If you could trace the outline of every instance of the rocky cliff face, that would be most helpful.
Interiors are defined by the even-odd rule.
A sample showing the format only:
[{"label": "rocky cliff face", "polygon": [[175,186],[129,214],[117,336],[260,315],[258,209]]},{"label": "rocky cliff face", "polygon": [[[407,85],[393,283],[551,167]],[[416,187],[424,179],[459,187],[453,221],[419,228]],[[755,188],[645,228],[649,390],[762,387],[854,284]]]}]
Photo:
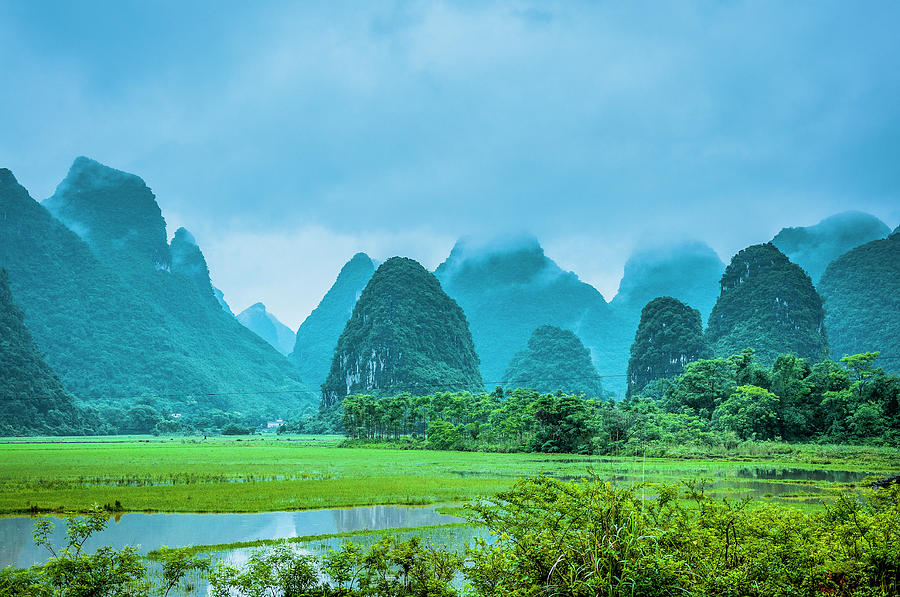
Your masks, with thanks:
[{"label": "rocky cliff face", "polygon": [[591,360],[589,351],[573,332],[549,325],[545,325],[537,328],[530,337],[527,347],[513,357],[503,377],[502,385],[505,389],[528,388],[544,393],[550,393],[562,390],[567,393],[585,395],[589,397],[606,397],[607,393],[603,387],[601,379]]},{"label": "rocky cliff face", "polygon": [[838,359],[845,355],[879,350],[885,357],[876,364],[894,373],[900,371],[900,302],[900,234],[896,231],[886,239],[873,241],[856,248],[841,256],[830,264],[823,275],[819,285],[821,293],[825,300],[825,320],[829,335],[833,358]]},{"label": "rocky cliff face", "polygon": [[711,352],[703,336],[702,322],[700,312],[686,304],[672,297],[659,297],[649,302],[642,311],[640,320],[630,352],[627,374],[628,387],[627,396],[637,395],[648,383],[655,380],[675,377],[683,372],[685,365],[698,359],[711,357]]},{"label": "rocky cliff face", "polygon": [[339,337],[351,315],[354,307],[362,292],[374,273],[376,264],[366,253],[357,253],[342,268],[335,282],[317,306],[298,328],[291,357],[299,369],[304,380],[312,387],[320,387],[327,377],[336,345]]},{"label": "rocky cliff face", "polygon": [[465,315],[457,303],[444,293],[438,280],[418,263],[410,259],[395,257],[388,260],[377,269],[363,291],[337,343],[328,377],[322,387],[323,404],[327,406],[338,402],[351,393],[371,393],[387,395],[405,391],[420,395],[436,391],[483,391],[483,385],[474,348]]},{"label": "rocky cliff face", "polygon": [[710,316],[706,336],[716,356],[723,357],[738,353],[748,347],[755,349],[759,361],[769,367],[780,353],[792,353],[816,362],[828,357],[828,347],[821,299],[807,274],[770,243],[747,247],[733,257],[720,282],[720,295]]},{"label": "rocky cliff face", "polygon": [[237,318],[240,323],[258,335],[284,355],[288,355],[294,344],[295,335],[293,331],[281,322],[272,314],[267,311],[264,303],[258,302],[238,314]]},{"label": "rocky cliff face", "polygon": [[838,214],[825,219],[813,226],[784,228],[773,238],[772,243],[793,262],[801,266],[810,276],[814,283],[818,284],[819,280],[830,262],[852,249],[874,240],[885,238],[890,232],[889,226],[876,217],[868,213],[850,211]]}]

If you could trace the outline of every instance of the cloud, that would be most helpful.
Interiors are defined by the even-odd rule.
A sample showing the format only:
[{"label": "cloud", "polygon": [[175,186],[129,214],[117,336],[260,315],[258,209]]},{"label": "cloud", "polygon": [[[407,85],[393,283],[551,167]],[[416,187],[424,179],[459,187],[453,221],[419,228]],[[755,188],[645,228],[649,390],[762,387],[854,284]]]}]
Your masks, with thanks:
[{"label": "cloud", "polygon": [[[214,276],[248,285],[236,247],[226,249],[215,230],[228,229],[227,242],[257,241],[274,249],[313,250],[302,234],[334,240],[334,255],[322,262],[326,248],[317,248],[318,263],[339,266],[350,254],[339,250],[364,240],[360,250],[415,247],[427,261],[456,236],[531,231],[545,244],[549,256],[594,284],[610,299],[629,253],[648,239],[694,237],[707,241],[725,259],[745,245],[770,239],[782,226],[808,224],[847,208],[870,211],[896,227],[900,172],[900,55],[895,50],[896,3],[874,2],[861,7],[840,3],[591,3],[574,2],[322,4],[235,3],[216,11],[176,4],[24,3],[0,7],[0,53],[9,83],[0,90],[0,158],[37,197],[48,196],[75,155],[86,155],[143,177],[156,193],[166,215],[175,214],[188,229],[212,231],[199,243],[238,260],[211,259]],[[315,284],[285,286],[284,293],[312,304],[322,291],[324,272]],[[301,279],[305,270],[276,255],[286,270],[273,273],[275,281]],[[277,282],[259,288],[259,294],[277,295]]]}]

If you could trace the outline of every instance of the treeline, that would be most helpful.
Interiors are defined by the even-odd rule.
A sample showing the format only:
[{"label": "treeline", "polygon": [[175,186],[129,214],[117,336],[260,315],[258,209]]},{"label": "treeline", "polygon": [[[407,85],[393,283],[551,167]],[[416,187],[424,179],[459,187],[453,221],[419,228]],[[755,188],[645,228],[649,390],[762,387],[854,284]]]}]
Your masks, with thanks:
[{"label": "treeline", "polygon": [[879,353],[866,353],[844,357],[840,362],[827,361],[814,364],[793,355],[781,355],[769,369],[758,364],[751,349],[726,358],[701,359],[688,364],[680,376],[651,383],[638,394],[618,403],[558,392],[542,393],[522,388],[505,392],[499,387],[491,394],[437,393],[417,397],[405,392],[392,397],[351,394],[340,405],[289,425],[283,431],[337,430],[341,427],[351,443],[390,442],[410,447],[459,450],[558,452],[602,454],[627,450],[664,453],[671,448],[729,446],[748,441],[765,441],[900,444],[900,379],[872,365]]}]

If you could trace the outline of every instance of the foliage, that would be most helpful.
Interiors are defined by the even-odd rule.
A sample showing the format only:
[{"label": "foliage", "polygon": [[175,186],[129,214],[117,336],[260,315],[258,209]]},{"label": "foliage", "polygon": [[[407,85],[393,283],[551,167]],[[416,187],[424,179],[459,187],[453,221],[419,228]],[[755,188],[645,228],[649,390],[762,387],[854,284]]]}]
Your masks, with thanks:
[{"label": "foliage", "polygon": [[673,377],[682,373],[686,364],[694,361],[711,357],[711,352],[703,337],[702,324],[699,311],[672,297],[659,297],[646,304],[641,313],[641,319],[631,348],[627,374],[627,397],[637,393],[650,382],[658,379]]},{"label": "foliage", "polygon": [[437,597],[457,595],[451,584],[455,574],[462,568],[462,559],[454,553],[422,543],[419,538],[413,537],[406,541],[401,541],[392,536],[388,536],[365,550],[353,543],[347,543],[325,555],[323,568],[338,589],[345,591],[347,595],[369,595],[385,597],[418,596]]},{"label": "foliage", "polygon": [[591,361],[590,354],[581,341],[573,332],[550,325],[544,325],[535,329],[528,341],[527,347],[514,355],[503,377],[502,384],[505,389],[528,388],[544,393],[561,390],[567,393],[586,395],[592,397],[606,397],[608,393],[603,389],[601,379]]},{"label": "foliage", "polygon": [[828,354],[822,302],[809,277],[800,267],[792,263],[771,243],[747,247],[733,257],[720,282],[721,292],[709,319],[706,335],[715,355],[722,357],[736,353],[746,348],[753,348],[761,362],[769,367],[781,353],[791,353],[814,362],[824,360]]},{"label": "foliage", "polygon": [[360,392],[388,394],[406,391],[425,393],[438,390],[482,391],[483,385],[474,348],[465,315],[455,301],[445,294],[436,278],[418,263],[410,259],[395,257],[383,263],[368,282],[337,344],[328,377],[322,388],[323,405],[327,407],[341,400],[346,395]]},{"label": "foliage", "polygon": [[251,597],[266,597],[270,595],[282,595],[286,597],[297,597],[313,594],[319,586],[315,563],[312,557],[298,553],[287,545],[281,545],[265,550],[254,550],[243,569],[220,562],[209,577],[212,597],[229,597],[236,595]]},{"label": "foliage", "polygon": [[617,487],[596,477],[579,482],[563,482],[545,476],[520,480],[513,489],[473,505],[473,522],[489,527],[496,541],[480,541],[467,553],[471,563],[465,570],[477,596],[547,594],[625,596],[635,595],[776,596],[824,594],[841,595],[897,595],[900,589],[900,486],[870,496],[864,503],[846,495],[823,513],[804,514],[781,507],[711,499],[705,494],[705,482],[687,481],[682,494],[676,486],[633,486]]},{"label": "foliage", "polygon": [[713,413],[713,419],[714,425],[724,430],[734,432],[741,440],[756,439],[770,440],[774,438],[778,430],[778,397],[767,389],[751,385],[743,385],[735,388],[732,394],[717,407]]},{"label": "foliage", "polygon": [[251,432],[251,430],[245,427],[237,425],[233,423],[228,424],[222,428],[222,435],[249,435]]},{"label": "foliage", "polygon": [[516,451],[529,450],[541,452],[590,452],[591,439],[597,432],[598,402],[559,392],[555,394],[541,394],[535,391],[519,389],[505,394],[499,386],[492,394],[440,393],[423,396],[413,396],[409,394],[378,398],[370,395],[355,395],[345,398],[343,404],[345,429],[350,437],[381,440],[397,439],[412,434],[413,442],[419,442],[419,447],[438,449]]},{"label": "foliage", "polygon": [[754,350],[748,349],[724,359],[700,359],[687,364],[682,375],[648,384],[640,394],[618,403],[600,402],[565,393],[543,394],[532,390],[496,391],[490,394],[440,393],[417,396],[404,392],[395,396],[351,395],[343,400],[342,419],[346,435],[355,440],[399,442],[398,447],[466,450],[608,453],[634,449],[639,445],[661,454],[691,446],[736,446],[738,442],[774,440],[851,442],[858,443],[900,442],[900,380],[873,366],[877,353],[848,356],[839,364],[824,362],[813,365],[795,355],[781,355],[769,369],[756,362]]},{"label": "foliage", "polygon": [[71,395],[66,392],[58,378],[42,356],[25,324],[22,312],[14,303],[8,282],[8,275],[5,269],[0,269],[0,435],[14,435],[43,434],[61,432],[71,434],[83,433],[84,423]]},{"label": "foliage", "polygon": [[66,535],[66,544],[57,551],[49,540],[53,525],[48,519],[39,519],[35,524],[34,539],[36,544],[47,548],[52,557],[44,564],[20,572],[6,567],[0,574],[0,588],[4,595],[29,595],[37,597],[136,597],[149,595],[149,583],[146,578],[146,568],[133,546],[118,551],[108,547],[101,547],[92,554],[85,552],[84,544],[92,535],[103,530],[108,522],[108,513],[96,506],[84,517],[73,517],[69,519]]},{"label": "foliage", "polygon": [[836,359],[875,347],[886,357],[892,357],[879,364],[893,372],[900,372],[900,320],[897,316],[900,311],[900,233],[895,232],[885,240],[876,240],[856,248],[836,259],[828,266],[818,287],[825,300],[825,321],[828,331],[832,354]]},{"label": "foliage", "polygon": [[172,549],[162,546],[159,550],[158,558],[162,564],[162,570],[163,586],[159,589],[163,597],[167,597],[172,590],[182,581],[188,573],[194,571],[207,572],[210,568],[210,558],[196,555],[188,548],[176,548]]},{"label": "foliage", "polygon": [[[203,416],[212,411],[257,411],[268,416],[284,416],[310,399],[290,362],[219,308],[206,276],[198,277],[199,265],[169,261],[164,223],[151,191],[136,177],[79,160],[73,167],[73,178],[58,188],[57,201],[67,203],[66,217],[78,234],[54,218],[23,189],[6,169],[0,175],[0,266],[8,269],[12,291],[38,347],[67,390],[90,407],[86,420],[95,433],[116,432],[121,416],[107,410],[125,411],[136,403],[135,396],[155,397],[157,410],[166,416],[177,413]],[[133,222],[134,242],[119,237]],[[110,207],[140,203],[134,211]],[[198,248],[193,258],[202,258]],[[245,394],[250,389],[261,394]]]}]

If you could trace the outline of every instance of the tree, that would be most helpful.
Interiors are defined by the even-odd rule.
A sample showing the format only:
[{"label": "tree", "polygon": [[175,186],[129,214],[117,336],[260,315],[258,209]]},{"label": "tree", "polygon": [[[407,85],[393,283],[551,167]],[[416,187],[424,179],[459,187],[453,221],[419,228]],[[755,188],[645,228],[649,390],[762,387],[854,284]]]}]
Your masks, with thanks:
[{"label": "tree", "polygon": [[719,405],[713,413],[713,421],[715,426],[727,431],[732,431],[745,440],[768,440],[773,439],[778,428],[778,397],[766,389],[749,385],[737,386],[731,396]]},{"label": "tree", "polygon": [[670,412],[680,412],[685,408],[702,417],[709,419],[716,407],[730,396],[736,384],[734,364],[725,359],[700,359],[687,365],[683,374],[676,379],[668,389],[664,398],[664,406]]},{"label": "tree", "polygon": [[65,597],[137,597],[149,595],[149,584],[146,579],[146,568],[134,547],[130,546],[118,551],[108,547],[101,547],[92,554],[85,553],[84,544],[89,538],[106,527],[109,514],[96,505],[83,517],[73,517],[68,520],[65,545],[57,552],[50,539],[54,524],[48,519],[36,520],[34,535],[36,545],[45,547],[52,555],[45,565],[36,568],[46,595]]}]

